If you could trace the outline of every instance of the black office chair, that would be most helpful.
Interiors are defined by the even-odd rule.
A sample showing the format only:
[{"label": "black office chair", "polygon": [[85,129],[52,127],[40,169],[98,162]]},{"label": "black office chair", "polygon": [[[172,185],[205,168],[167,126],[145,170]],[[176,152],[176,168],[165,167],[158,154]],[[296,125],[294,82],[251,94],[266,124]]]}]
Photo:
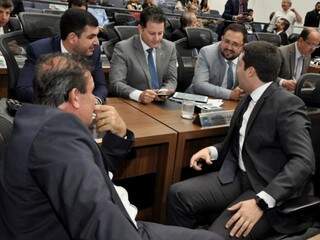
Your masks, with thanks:
[{"label": "black office chair", "polygon": [[254,34],[247,34],[247,41],[250,42],[254,41],[258,41],[256,34],[252,33]]},{"label": "black office chair", "polygon": [[19,14],[19,18],[22,26],[23,31],[26,36],[30,41],[34,41],[42,38],[51,37],[60,33],[60,20],[61,16],[59,15],[40,13],[22,12]]},{"label": "black office chair", "polygon": [[102,45],[103,52],[104,52],[109,61],[111,61],[113,53],[113,52],[115,45],[119,40],[116,38],[117,39],[113,39],[103,42]]},{"label": "black office chair", "polygon": [[139,34],[138,27],[136,26],[115,26],[114,28],[120,40],[124,40],[129,38],[137,34]]},{"label": "black office chair", "polygon": [[273,44],[274,45],[279,47],[281,44],[281,39],[279,35],[273,33],[257,32],[255,34],[257,38],[258,41],[265,41]]},{"label": "black office chair", "polygon": [[182,92],[186,91],[186,90],[191,84],[194,73],[194,69],[199,49],[200,50],[203,46],[209,45],[216,41],[218,36],[209,29],[205,28],[186,28],[187,38],[183,38],[176,41],[175,44],[177,52],[177,56],[178,68],[177,67],[178,75],[178,80],[177,91]]},{"label": "black office chair", "polygon": [[295,94],[299,97],[305,102],[306,106],[320,108],[320,74],[314,73],[306,73],[301,76],[297,83],[295,91]]},{"label": "black office chair", "polygon": [[43,12],[44,13],[48,14],[61,15],[65,12],[64,11],[56,10],[48,9],[44,9]]},{"label": "black office chair", "polygon": [[115,22],[109,22],[109,23],[104,25],[103,27],[105,34],[106,32],[107,40],[117,39],[119,40],[118,34],[116,32],[114,28],[115,24]]},{"label": "black office chair", "polygon": [[176,18],[170,17],[171,18],[167,18],[168,23],[171,31],[172,32],[176,29],[180,29],[181,27],[181,25],[180,18]]},{"label": "black office chair", "polygon": [[289,35],[288,40],[288,41],[290,44],[296,42],[298,39],[300,35],[301,34],[295,33],[293,33]]},{"label": "black office chair", "polygon": [[116,12],[115,14],[114,12],[114,20],[116,25],[123,25],[127,26],[127,25],[131,26],[135,26],[137,25],[137,21],[136,20],[131,14],[123,13]]},{"label": "black office chair", "polygon": [[23,66],[26,58],[25,54],[25,50],[30,41],[21,30],[1,35],[0,38],[0,50],[6,62],[8,75],[8,94],[7,92],[8,97],[13,98],[15,97],[15,89],[16,83],[19,77],[20,70]]},{"label": "black office chair", "polygon": [[[6,143],[7,145],[10,139],[13,126],[13,117],[8,113],[7,106],[7,102],[6,104],[7,99],[6,98],[2,98],[0,101],[0,149],[3,150],[4,150]],[[4,151],[0,151],[1,153]]]}]

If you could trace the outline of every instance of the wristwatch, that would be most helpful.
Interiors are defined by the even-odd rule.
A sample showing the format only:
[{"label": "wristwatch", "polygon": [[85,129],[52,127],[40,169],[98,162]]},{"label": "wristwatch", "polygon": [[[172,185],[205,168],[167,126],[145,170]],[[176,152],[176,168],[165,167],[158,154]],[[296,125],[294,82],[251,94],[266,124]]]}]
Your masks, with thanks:
[{"label": "wristwatch", "polygon": [[257,195],[256,194],[255,198],[257,206],[263,211],[268,210],[269,208],[267,203],[261,198]]}]

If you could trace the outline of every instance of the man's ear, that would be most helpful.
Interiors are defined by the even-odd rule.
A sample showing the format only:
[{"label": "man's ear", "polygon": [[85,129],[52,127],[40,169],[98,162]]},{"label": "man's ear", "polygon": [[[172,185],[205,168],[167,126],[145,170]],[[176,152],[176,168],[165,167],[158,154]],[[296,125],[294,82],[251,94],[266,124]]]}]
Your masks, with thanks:
[{"label": "man's ear", "polygon": [[256,75],[256,72],[254,67],[251,66],[247,68],[247,72],[249,77],[252,77]]},{"label": "man's ear", "polygon": [[141,35],[143,29],[143,28],[144,27],[139,24],[138,26],[138,30]]},{"label": "man's ear", "polygon": [[77,34],[73,32],[70,32],[67,36],[66,40],[71,44],[77,44],[78,38]]},{"label": "man's ear", "polygon": [[70,91],[69,90],[68,97],[68,101],[75,109],[79,109],[80,107],[79,97],[80,93],[78,89],[74,88]]}]

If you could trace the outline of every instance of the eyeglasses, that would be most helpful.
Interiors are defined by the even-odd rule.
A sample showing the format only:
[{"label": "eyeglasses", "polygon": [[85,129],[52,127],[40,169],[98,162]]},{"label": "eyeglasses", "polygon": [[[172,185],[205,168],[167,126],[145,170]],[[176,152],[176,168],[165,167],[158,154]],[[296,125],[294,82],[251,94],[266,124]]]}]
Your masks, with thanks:
[{"label": "eyeglasses", "polygon": [[224,39],[221,41],[225,44],[227,44],[231,46],[232,48],[237,49],[241,48],[241,47],[244,45],[236,42],[234,42],[228,39]]},{"label": "eyeglasses", "polygon": [[315,50],[316,49],[320,47],[320,45],[319,44],[315,44],[305,41],[304,41],[309,47]]}]

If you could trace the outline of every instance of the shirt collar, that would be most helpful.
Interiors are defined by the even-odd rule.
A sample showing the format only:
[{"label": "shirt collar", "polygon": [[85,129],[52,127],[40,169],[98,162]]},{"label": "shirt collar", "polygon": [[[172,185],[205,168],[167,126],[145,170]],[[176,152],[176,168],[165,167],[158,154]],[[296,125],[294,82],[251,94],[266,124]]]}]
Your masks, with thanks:
[{"label": "shirt collar", "polygon": [[[238,61],[238,57],[232,60],[230,61],[235,65],[237,65]],[[230,60],[224,59],[227,64],[228,62]]]},{"label": "shirt collar", "polygon": [[69,53],[67,49],[64,47],[63,42],[64,41],[60,40],[61,52],[62,53]]},{"label": "shirt collar", "polygon": [[295,42],[295,57],[298,58],[301,56],[302,56],[302,55],[299,50],[297,44],[297,42]]},{"label": "shirt collar", "polygon": [[250,95],[253,101],[256,102],[258,101],[265,91],[272,83],[273,82],[269,82],[267,83],[266,83],[262,85],[253,91]]}]

